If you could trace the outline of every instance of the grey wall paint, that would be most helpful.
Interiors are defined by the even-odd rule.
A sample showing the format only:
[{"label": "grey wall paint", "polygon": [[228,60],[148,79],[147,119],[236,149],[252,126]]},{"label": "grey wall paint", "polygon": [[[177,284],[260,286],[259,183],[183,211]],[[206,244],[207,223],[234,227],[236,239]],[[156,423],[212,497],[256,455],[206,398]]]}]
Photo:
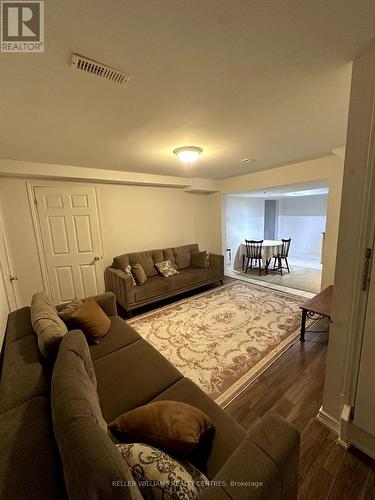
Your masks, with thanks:
[{"label": "grey wall paint", "polygon": [[276,240],[276,230],[277,208],[277,200],[265,200],[264,226],[264,239],[271,240]]}]

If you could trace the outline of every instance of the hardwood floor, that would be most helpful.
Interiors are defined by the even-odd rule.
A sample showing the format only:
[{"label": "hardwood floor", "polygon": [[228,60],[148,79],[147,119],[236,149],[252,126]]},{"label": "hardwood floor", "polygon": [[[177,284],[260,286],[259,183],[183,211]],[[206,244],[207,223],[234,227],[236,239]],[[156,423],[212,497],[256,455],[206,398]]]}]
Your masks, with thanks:
[{"label": "hardwood floor", "polygon": [[[299,500],[375,500],[375,462],[357,449],[347,451],[338,445],[336,436],[315,419],[322,402],[326,355],[328,343],[328,333],[307,332],[305,343],[296,342],[248,388],[227,407],[226,411],[245,428],[249,428],[268,411],[277,412],[297,427],[301,434],[301,445],[299,479]],[[172,298],[135,311],[134,316],[173,302],[177,299]],[[325,330],[328,325],[325,319],[314,325],[314,330]],[[185,298],[198,293],[194,291],[183,294],[180,298]],[[229,284],[234,278],[225,277],[224,282]],[[119,312],[126,319],[125,311]],[[214,288],[214,284],[205,288]]]},{"label": "hardwood floor", "polygon": [[[261,417],[269,411],[277,412],[298,427],[301,434],[301,446],[299,480],[299,500],[358,500],[375,500],[375,462],[357,449],[346,451],[338,445],[336,436],[320,423],[314,419],[322,402],[326,353],[328,342],[328,333],[311,333],[306,334],[306,342],[303,344],[298,341],[267,370],[247,389],[226,408],[235,420],[248,429]],[[323,330],[323,321],[313,327],[318,330]]]}]

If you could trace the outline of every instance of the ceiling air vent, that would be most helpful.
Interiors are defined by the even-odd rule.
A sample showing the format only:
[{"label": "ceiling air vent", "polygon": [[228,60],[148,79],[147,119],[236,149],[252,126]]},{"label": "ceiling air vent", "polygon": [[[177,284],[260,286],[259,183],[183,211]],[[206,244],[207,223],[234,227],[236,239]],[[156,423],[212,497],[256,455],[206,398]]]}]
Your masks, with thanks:
[{"label": "ceiling air vent", "polygon": [[110,67],[98,62],[77,54],[73,54],[71,64],[75,69],[80,70],[105,79],[124,85],[128,83],[130,76],[125,73],[118,70]]}]

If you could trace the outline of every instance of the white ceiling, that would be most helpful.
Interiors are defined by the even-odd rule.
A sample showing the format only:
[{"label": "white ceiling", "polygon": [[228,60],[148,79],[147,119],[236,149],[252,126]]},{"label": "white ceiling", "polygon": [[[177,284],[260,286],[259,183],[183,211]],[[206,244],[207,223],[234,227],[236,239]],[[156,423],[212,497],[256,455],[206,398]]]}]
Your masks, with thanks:
[{"label": "white ceiling", "polygon": [[[0,54],[0,154],[4,158],[172,175],[190,175],[196,177],[221,178],[321,156],[345,143],[352,57],[375,35],[375,0],[156,0],[55,0],[45,2],[46,53],[42,54]],[[68,65],[73,51],[130,73],[132,81],[125,87],[73,70]],[[171,151],[180,145],[199,145],[205,150],[195,167],[183,167]],[[256,158],[255,164],[241,164],[242,157]]]}]

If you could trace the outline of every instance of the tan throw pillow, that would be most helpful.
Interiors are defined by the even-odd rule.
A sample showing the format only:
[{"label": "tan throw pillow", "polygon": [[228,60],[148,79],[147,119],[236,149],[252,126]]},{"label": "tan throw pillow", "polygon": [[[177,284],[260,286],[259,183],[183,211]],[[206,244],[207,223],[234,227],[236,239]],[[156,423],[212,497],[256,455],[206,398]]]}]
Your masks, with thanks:
[{"label": "tan throw pillow", "polygon": [[200,410],[186,403],[174,401],[156,401],[134,409],[123,414],[109,424],[109,428],[116,438],[125,442],[140,442],[154,446],[176,456],[183,457],[191,453],[203,438],[211,437],[214,431],[214,425],[207,415]]},{"label": "tan throw pillow", "polygon": [[138,285],[140,285],[144,284],[147,280],[147,276],[141,264],[137,263],[131,269],[131,271]]},{"label": "tan throw pillow", "polygon": [[45,296],[43,292],[39,292],[33,295],[31,305],[31,320],[33,329],[37,336],[38,340],[38,346],[41,353],[45,358],[54,358],[56,356],[60,342],[68,330],[64,322],[60,319],[54,306],[49,299]]},{"label": "tan throw pillow", "polygon": [[144,498],[159,500],[194,500],[198,498],[206,486],[210,485],[207,477],[190,463],[186,461],[176,460],[164,452],[154,447],[139,443],[131,444],[116,444],[130,470],[135,482],[136,482]]},{"label": "tan throw pillow", "polygon": [[92,296],[84,301],[83,305],[72,314],[71,319],[75,325],[82,329],[82,330],[85,335],[88,342],[98,344],[108,331],[111,325],[111,321]]},{"label": "tan throw pillow", "polygon": [[76,298],[73,301],[65,305],[58,313],[59,316],[69,328],[72,326],[71,317],[73,313],[83,305],[83,303],[80,299]]},{"label": "tan throw pillow", "polygon": [[209,259],[207,251],[197,251],[191,253],[191,261],[192,267],[199,268],[208,268],[209,266]]},{"label": "tan throw pillow", "polygon": [[165,277],[168,277],[180,273],[174,267],[170,259],[166,260],[155,264],[155,265],[161,275]]},{"label": "tan throw pillow", "polygon": [[132,266],[128,265],[124,268],[124,272],[132,277],[132,280],[133,286],[137,286],[137,283],[132,272],[131,267]]}]

